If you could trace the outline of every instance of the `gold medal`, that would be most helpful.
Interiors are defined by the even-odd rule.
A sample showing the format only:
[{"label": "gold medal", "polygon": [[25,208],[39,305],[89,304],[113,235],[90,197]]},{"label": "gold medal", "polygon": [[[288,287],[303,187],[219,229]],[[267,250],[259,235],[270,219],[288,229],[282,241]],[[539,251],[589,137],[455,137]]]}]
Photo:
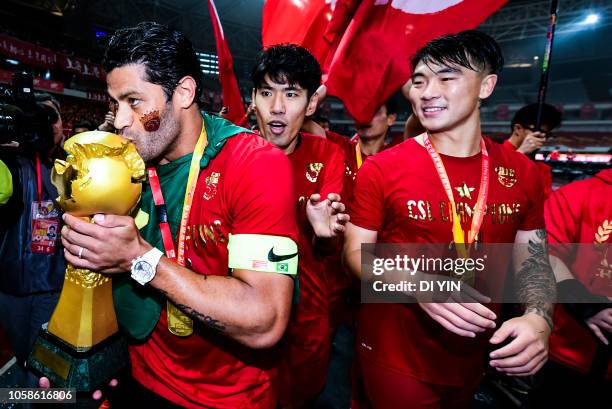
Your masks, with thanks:
[{"label": "gold medal", "polygon": [[185,314],[173,304],[169,301],[167,301],[167,324],[169,331],[173,334],[177,336],[184,337],[190,336],[193,332],[193,320]]}]

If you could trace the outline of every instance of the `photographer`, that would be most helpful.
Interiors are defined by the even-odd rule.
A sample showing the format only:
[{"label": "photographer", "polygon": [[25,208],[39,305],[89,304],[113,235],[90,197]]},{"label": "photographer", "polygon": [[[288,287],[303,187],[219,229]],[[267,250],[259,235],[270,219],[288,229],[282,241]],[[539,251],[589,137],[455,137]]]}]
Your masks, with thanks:
[{"label": "photographer", "polygon": [[0,323],[5,330],[17,359],[18,368],[14,386],[37,387],[37,378],[26,371],[24,366],[42,324],[48,321],[58,300],[64,277],[65,263],[57,234],[60,230],[61,214],[54,201],[58,194],[50,179],[53,160],[61,150],[63,137],[59,103],[51,95],[43,94],[35,97],[29,95],[29,104],[16,97],[16,106],[3,104],[1,109],[16,113],[14,127],[3,126],[0,135],[0,160],[5,163],[12,183],[12,194],[6,203],[0,205],[3,216],[0,220]]}]

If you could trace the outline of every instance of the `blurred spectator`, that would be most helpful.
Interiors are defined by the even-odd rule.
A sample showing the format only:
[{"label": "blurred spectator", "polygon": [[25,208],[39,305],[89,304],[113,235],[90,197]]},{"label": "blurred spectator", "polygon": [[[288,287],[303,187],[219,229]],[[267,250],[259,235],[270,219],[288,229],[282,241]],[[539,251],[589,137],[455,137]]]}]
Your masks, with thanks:
[{"label": "blurred spectator", "polygon": [[113,111],[108,111],[105,116],[104,121],[99,125],[97,129],[101,131],[112,132],[114,133],[116,131],[114,127],[114,125],[115,115]]},{"label": "blurred spectator", "polygon": [[62,145],[64,141],[63,123],[62,118],[60,114],[61,110],[61,106],[58,100],[49,94],[47,93],[37,93],[36,96],[36,101],[52,108],[56,111],[58,118],[56,122],[52,124],[53,131],[54,145]]},{"label": "blurred spectator", "polygon": [[314,115],[312,119],[318,124],[326,131],[330,131],[330,121],[327,117],[317,113],[317,114]]},{"label": "blurred spectator", "polygon": [[[526,155],[534,155],[537,150],[541,148],[546,139],[552,135],[552,130],[558,127],[561,122],[561,114],[554,106],[547,104],[542,105],[540,128],[536,129],[535,125],[537,121],[538,109],[538,104],[534,103],[521,108],[515,114],[511,122],[511,127],[512,133],[508,139],[504,141],[503,146],[510,150],[515,150]],[[544,189],[544,194],[546,198],[552,193],[552,172],[550,167],[541,162],[536,162]]]},{"label": "blurred spectator", "polygon": [[15,377],[16,387],[34,387],[38,385],[37,377],[26,371],[25,364],[42,324],[48,321],[58,300],[64,277],[65,262],[57,233],[60,229],[61,213],[54,201],[58,195],[57,189],[49,181],[54,158],[57,152],[63,152],[60,146],[63,136],[62,120],[59,110],[59,102],[49,94],[37,94],[36,98],[39,104],[51,107],[56,113],[53,124],[53,139],[31,146],[26,145],[16,147],[3,145],[0,149],[0,157],[12,176],[13,193],[5,204],[0,205],[3,216],[0,220],[0,311],[7,312],[0,315],[1,326],[5,329],[17,361]]},{"label": "blurred spectator", "polygon": [[545,103],[542,108],[540,129],[536,131],[535,127],[538,105],[534,103],[521,108],[515,114],[511,122],[511,135],[504,145],[525,154],[530,154],[540,148],[548,137],[552,136],[552,131],[560,125],[561,121],[561,114],[554,106]]},{"label": "blurred spectator", "polygon": [[87,120],[81,120],[73,125],[73,134],[78,134],[84,132],[91,131],[95,129],[91,122]]}]

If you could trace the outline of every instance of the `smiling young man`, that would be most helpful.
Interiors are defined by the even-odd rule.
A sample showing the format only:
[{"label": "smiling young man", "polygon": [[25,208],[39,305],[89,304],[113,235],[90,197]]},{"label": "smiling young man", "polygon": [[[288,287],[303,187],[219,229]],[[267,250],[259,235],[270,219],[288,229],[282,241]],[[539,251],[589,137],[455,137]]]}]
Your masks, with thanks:
[{"label": "smiling young man", "polygon": [[143,188],[141,210],[148,215],[148,223],[139,230],[130,216],[96,215],[94,225],[66,214],[67,228],[61,232],[66,258],[74,266],[114,275],[114,300],[121,329],[137,341],[130,346],[132,375],[136,382],[122,382],[128,400],[119,405],[150,407],[276,408],[281,353],[274,346],[284,333],[290,314],[293,279],[289,276],[297,272],[297,236],[290,164],[284,154],[263,139],[224,120],[199,113],[199,99],[202,89],[202,75],[196,55],[189,40],[180,33],[155,23],[142,23],[137,26],[117,31],[110,41],[105,57],[108,91],[115,107],[114,127],[134,144],[149,167],[148,179]]},{"label": "smiling young man", "polygon": [[[417,52],[412,61],[412,86],[409,93],[414,112],[427,132],[367,159],[357,175],[350,222],[345,235],[344,261],[356,276],[361,277],[361,243],[437,243],[445,245],[477,241],[489,243],[516,243],[513,262],[517,266],[516,283],[519,298],[524,302],[525,314],[505,322],[497,329],[495,306],[474,303],[364,304],[360,312],[356,345],[368,399],[374,408],[396,407],[398,401],[405,408],[469,408],[482,372],[488,344],[496,345],[513,338],[507,345],[492,351],[490,365],[505,373],[518,376],[533,374],[547,359],[547,341],[551,326],[551,302],[555,287],[545,251],[546,241],[543,216],[543,201],[533,164],[527,159],[492,142],[481,134],[479,110],[480,102],[493,92],[503,60],[499,46],[487,35],[474,31],[466,31],[433,40]],[[534,253],[525,251],[527,242]]]},{"label": "smiling young man", "polygon": [[305,117],[313,114],[316,108],[318,96],[316,92],[321,80],[321,72],[318,62],[306,49],[295,45],[278,45],[267,48],[259,55],[252,73],[252,80],[255,86],[252,98],[261,135],[282,150],[291,162],[295,193],[291,205],[297,207],[297,219],[299,234],[298,246],[300,250],[298,267],[299,289],[299,301],[294,309],[288,329],[287,373],[288,393],[282,403],[297,408],[310,406],[325,384],[329,354],[329,332],[327,286],[322,255],[329,249],[334,249],[335,237],[343,233],[345,224],[348,220],[340,195],[343,188],[344,168],[344,156],[338,147],[324,138],[300,132]]}]

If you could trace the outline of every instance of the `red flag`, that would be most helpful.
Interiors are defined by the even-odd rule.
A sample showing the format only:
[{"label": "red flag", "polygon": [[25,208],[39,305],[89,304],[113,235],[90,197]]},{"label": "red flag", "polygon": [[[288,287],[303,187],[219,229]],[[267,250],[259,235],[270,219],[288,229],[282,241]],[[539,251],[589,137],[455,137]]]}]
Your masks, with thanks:
[{"label": "red flag", "polygon": [[233,59],[226,41],[224,37],[223,31],[214,2],[214,0],[209,0],[209,8],[216,44],[219,68],[219,78],[221,83],[223,102],[223,106],[228,108],[228,112],[225,116],[225,118],[239,125],[245,124],[245,117],[246,117],[243,100],[238,86],[233,67]]},{"label": "red flag", "polygon": [[[360,4],[360,0],[336,0],[332,8],[332,17],[328,24],[324,37],[328,44],[327,54],[322,67],[324,74],[327,74],[333,58],[342,38],[356,11]],[[326,75],[325,77],[324,83],[326,80]]]},{"label": "red flag", "polygon": [[327,82],[328,93],[340,98],[356,121],[366,123],[370,121],[381,104],[400,88],[410,77],[410,59],[418,49],[432,39],[442,35],[476,27],[508,0],[490,0],[485,2],[476,0],[446,0],[426,1],[404,0],[364,0],[358,7],[339,44],[331,62]]},{"label": "red flag", "polygon": [[325,60],[329,44],[324,37],[329,21],[332,17],[332,5],[336,1],[328,0],[298,0],[294,1],[282,0],[266,0],[263,8],[262,29],[262,43],[265,48],[275,44],[290,43],[300,45],[309,50],[322,65]]}]

